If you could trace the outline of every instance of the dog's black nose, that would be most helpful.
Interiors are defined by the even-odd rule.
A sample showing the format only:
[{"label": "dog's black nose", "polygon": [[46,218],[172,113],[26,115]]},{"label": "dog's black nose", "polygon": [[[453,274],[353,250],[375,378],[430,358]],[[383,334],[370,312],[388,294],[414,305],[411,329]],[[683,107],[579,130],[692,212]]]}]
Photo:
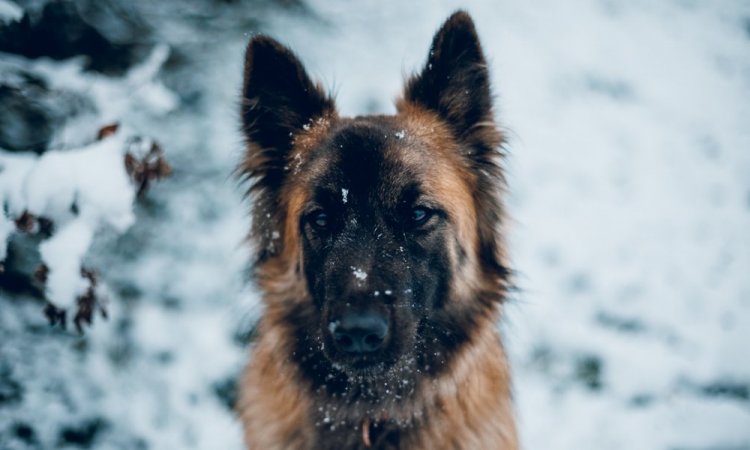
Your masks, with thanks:
[{"label": "dog's black nose", "polygon": [[348,313],[343,316],[337,321],[333,322],[331,329],[335,344],[339,349],[345,352],[354,354],[369,353],[376,351],[383,345],[388,333],[388,323],[385,317],[381,315],[373,313]]}]

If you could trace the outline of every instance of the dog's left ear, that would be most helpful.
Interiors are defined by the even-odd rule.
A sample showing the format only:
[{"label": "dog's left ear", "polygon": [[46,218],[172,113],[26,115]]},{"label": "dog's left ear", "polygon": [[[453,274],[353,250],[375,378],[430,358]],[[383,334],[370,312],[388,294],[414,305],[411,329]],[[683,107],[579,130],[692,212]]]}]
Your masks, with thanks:
[{"label": "dog's left ear", "polygon": [[248,146],[244,160],[239,169],[242,176],[252,181],[249,192],[254,193],[252,229],[251,233],[258,247],[256,264],[279,253],[284,239],[277,234],[284,232],[277,224],[284,223],[286,211],[281,205],[281,189],[288,176],[289,157],[297,134],[304,131],[315,119],[335,115],[335,106],[332,98],[326,94],[320,86],[311,80],[302,63],[291,50],[270,37],[260,35],[251,39],[246,49],[241,111],[242,127]]},{"label": "dog's left ear", "polygon": [[489,76],[485,59],[473,22],[469,14],[459,10],[448,19],[434,37],[427,62],[421,73],[408,80],[405,87],[404,101],[415,103],[436,113],[449,125],[458,140],[470,146],[480,146],[488,150],[498,145],[500,141],[479,130],[486,124],[490,124],[494,128]]},{"label": "dog's left ear", "polygon": [[241,117],[245,136],[250,146],[246,169],[253,176],[258,177],[269,188],[278,187],[283,178],[283,168],[293,143],[293,137],[314,119],[336,112],[333,100],[323,92],[320,86],[312,81],[301,62],[292,51],[270,37],[260,35],[251,39],[246,49]]}]

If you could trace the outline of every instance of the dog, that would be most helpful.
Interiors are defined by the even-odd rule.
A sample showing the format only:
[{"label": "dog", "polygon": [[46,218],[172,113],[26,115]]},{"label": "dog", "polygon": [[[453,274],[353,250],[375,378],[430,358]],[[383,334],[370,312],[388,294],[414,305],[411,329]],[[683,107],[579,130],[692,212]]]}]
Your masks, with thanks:
[{"label": "dog", "polygon": [[254,249],[254,280],[263,295],[264,310],[258,324],[250,362],[239,382],[237,409],[249,450],[314,449],[518,449],[508,364],[497,326],[512,281],[502,233],[504,212],[500,194],[504,187],[501,147],[505,139],[494,119],[488,67],[471,17],[459,10],[436,33],[424,69],[407,81],[395,115],[339,117],[333,98],[311,80],[295,53],[268,36],[257,35],[247,44],[240,118],[248,149],[238,170],[248,179],[252,206],[250,238]]}]

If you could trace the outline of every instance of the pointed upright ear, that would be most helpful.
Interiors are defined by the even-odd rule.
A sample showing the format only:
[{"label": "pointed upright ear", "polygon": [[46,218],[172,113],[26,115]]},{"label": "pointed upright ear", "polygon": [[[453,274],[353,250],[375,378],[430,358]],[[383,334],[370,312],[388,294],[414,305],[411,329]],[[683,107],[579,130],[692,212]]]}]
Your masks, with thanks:
[{"label": "pointed upright ear", "polygon": [[312,82],[298,58],[286,47],[266,36],[256,36],[250,40],[246,50],[241,112],[243,130],[248,146],[246,155],[239,169],[242,177],[251,180],[249,192],[253,193],[251,238],[257,247],[255,266],[271,257],[280,254],[284,240],[283,228],[278,225],[285,223],[286,211],[282,206],[280,192],[288,173],[287,168],[295,134],[301,131],[316,118],[335,115],[334,102],[320,87]]},{"label": "pointed upright ear", "polygon": [[476,181],[473,190],[477,213],[477,230],[480,242],[480,255],[483,267],[497,292],[502,292],[507,284],[509,269],[505,266],[502,239],[499,226],[502,222],[503,210],[499,195],[503,180],[499,148],[503,141],[503,136],[494,121],[488,69],[472,19],[465,11],[458,11],[448,19],[434,37],[426,65],[420,73],[407,81],[402,102],[414,104],[433,112],[449,126],[460,145],[462,153],[476,174]]},{"label": "pointed upright ear", "polygon": [[312,120],[335,111],[333,100],[317,85],[312,82],[298,58],[286,47],[269,37],[261,35],[252,38],[246,48],[241,116],[244,134],[250,146],[244,168],[246,175],[259,178],[256,182],[271,188],[282,181],[284,168],[293,140],[293,136]]},{"label": "pointed upright ear", "polygon": [[404,94],[404,101],[415,103],[438,114],[450,126],[458,140],[471,145],[487,145],[495,148],[500,140],[478,134],[477,126],[491,125],[494,130],[489,76],[486,63],[474,24],[469,14],[463,11],[459,11],[450,16],[434,37],[426,65],[420,73],[407,81]]}]

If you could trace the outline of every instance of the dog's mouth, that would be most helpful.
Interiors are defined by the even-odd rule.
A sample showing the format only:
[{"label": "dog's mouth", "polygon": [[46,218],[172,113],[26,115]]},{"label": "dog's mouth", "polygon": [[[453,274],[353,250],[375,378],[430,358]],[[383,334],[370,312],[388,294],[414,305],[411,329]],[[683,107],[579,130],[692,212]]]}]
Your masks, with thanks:
[{"label": "dog's mouth", "polygon": [[376,376],[386,372],[392,364],[380,355],[367,355],[369,356],[352,357],[336,358],[333,365],[349,375],[370,376]]},{"label": "dog's mouth", "polygon": [[376,350],[367,352],[353,352],[340,349],[342,344],[337,345],[335,337],[330,337],[325,348],[325,355],[331,362],[334,368],[350,375],[373,376],[386,372],[394,363],[398,359],[398,355],[393,354],[390,343],[385,344],[380,348]]}]

